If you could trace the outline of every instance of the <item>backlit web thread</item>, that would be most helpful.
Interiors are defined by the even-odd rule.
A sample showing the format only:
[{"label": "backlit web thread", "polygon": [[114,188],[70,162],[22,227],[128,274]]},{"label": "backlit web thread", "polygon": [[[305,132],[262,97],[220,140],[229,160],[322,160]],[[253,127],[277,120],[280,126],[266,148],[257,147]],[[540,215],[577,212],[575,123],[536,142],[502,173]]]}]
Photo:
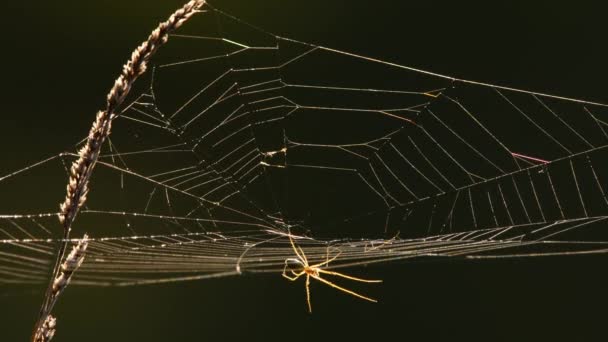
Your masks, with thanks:
[{"label": "backlit web thread", "polygon": [[[73,283],[91,285],[127,285],[206,278],[252,272],[281,272],[286,259],[295,256],[289,240],[290,233],[313,263],[341,255],[329,266],[335,268],[386,262],[422,256],[480,258],[605,253],[608,240],[604,223],[608,212],[606,182],[607,105],[457,79],[274,35],[208,6],[162,49],[149,79],[140,81],[141,90],[120,113],[92,180],[92,193],[74,228],[87,231],[91,237],[86,260]],[[55,208],[49,206],[33,214],[7,214],[0,216],[0,283],[45,283],[60,231]],[[0,186],[31,181],[38,172],[65,168],[76,156],[68,151],[0,178]]]}]

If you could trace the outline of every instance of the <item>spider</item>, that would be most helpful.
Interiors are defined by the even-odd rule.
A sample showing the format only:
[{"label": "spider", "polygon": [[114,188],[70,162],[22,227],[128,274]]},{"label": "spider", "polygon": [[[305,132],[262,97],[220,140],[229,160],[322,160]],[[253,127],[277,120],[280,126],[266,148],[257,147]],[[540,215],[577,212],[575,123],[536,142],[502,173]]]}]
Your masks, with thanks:
[{"label": "spider", "polygon": [[[377,300],[365,296],[337,285],[332,282],[321,277],[322,274],[336,276],[355,281],[369,283],[379,283],[383,280],[371,280],[358,278],[334,271],[330,271],[320,268],[327,265],[338,258],[340,256],[341,252],[323,262],[311,265],[309,263],[304,251],[294,243],[292,236],[289,234],[290,243],[297,257],[298,258],[289,258],[285,260],[285,264],[282,276],[291,281],[295,281],[305,274],[306,280],[305,284],[308,308],[309,313],[312,313],[312,309],[310,295],[310,279],[311,277],[329,286],[356,297],[375,303]],[[300,266],[301,270],[297,272],[289,266],[291,264],[296,264]]]}]

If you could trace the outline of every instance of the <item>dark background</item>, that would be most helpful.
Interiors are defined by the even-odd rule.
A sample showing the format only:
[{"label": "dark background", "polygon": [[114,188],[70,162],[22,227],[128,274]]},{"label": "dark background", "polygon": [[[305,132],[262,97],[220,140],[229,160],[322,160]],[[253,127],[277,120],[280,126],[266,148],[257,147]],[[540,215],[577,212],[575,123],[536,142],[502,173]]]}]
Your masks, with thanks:
[{"label": "dark background", "polygon": [[[371,267],[365,271],[366,277],[385,279],[383,285],[366,288],[381,303],[373,305],[338,293],[317,283],[312,286],[314,315],[306,314],[303,283],[290,284],[276,274],[239,277],[125,289],[69,288],[54,311],[60,321],[56,341],[94,341],[351,340],[475,340],[505,341],[606,340],[605,311],[608,303],[605,255],[475,262],[458,260],[421,261]],[[281,35],[458,77],[607,103],[606,80],[608,76],[605,8],[599,3],[552,1],[471,2],[457,1],[394,1],[282,0],[216,1],[212,4],[247,21]],[[85,134],[109,87],[133,48],[144,39],[155,25],[180,5],[181,1],[39,1],[3,4],[2,29],[2,114],[0,118],[0,173],[6,173],[67,149]],[[22,341],[28,339],[41,299],[41,292],[0,294],[0,341]],[[51,202],[58,202],[64,193],[39,193]],[[0,212],[15,194],[0,194]]]}]

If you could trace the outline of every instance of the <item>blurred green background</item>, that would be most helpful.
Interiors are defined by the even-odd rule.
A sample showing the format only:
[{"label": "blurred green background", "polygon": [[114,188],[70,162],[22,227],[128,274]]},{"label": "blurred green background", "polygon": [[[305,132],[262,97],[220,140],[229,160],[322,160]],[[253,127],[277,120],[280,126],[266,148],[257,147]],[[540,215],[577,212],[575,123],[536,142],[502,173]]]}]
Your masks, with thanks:
[{"label": "blurred green background", "polygon": [[[373,340],[489,340],[494,341],[603,340],[608,281],[605,274],[606,256],[579,256],[575,257],[474,262],[464,261],[422,261],[370,267],[362,271],[367,278],[383,278],[385,283],[369,290],[381,303],[371,305],[317,284],[312,286],[314,315],[306,313],[304,285],[286,282],[278,275],[258,275],[133,288],[68,288],[54,311],[59,320],[56,341],[96,341]],[[608,77],[605,8],[597,2],[533,1],[476,2],[448,1],[220,0],[212,2],[215,6],[277,34],[458,77],[607,103],[606,81]],[[182,1],[93,0],[12,2],[3,4],[2,33],[2,114],[0,118],[1,175],[70,148],[86,133],[97,109],[103,105],[105,95],[127,57],[156,24],[181,5]],[[41,291],[0,293],[0,341],[23,341],[28,339],[41,299]],[[54,204],[62,198],[63,192],[44,191],[36,195]],[[0,212],[14,199],[27,194],[1,193]]]}]

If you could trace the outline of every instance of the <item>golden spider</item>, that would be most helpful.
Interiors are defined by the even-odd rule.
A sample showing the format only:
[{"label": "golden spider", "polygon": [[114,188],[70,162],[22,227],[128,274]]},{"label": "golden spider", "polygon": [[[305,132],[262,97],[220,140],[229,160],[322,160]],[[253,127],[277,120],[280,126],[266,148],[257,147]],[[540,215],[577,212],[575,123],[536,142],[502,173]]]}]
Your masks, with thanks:
[{"label": "golden spider", "polygon": [[[295,281],[303,275],[306,275],[306,283],[305,281],[307,301],[309,313],[312,313],[312,309],[310,297],[310,277],[311,277],[341,291],[356,297],[375,303],[377,300],[365,296],[337,285],[321,277],[321,274],[331,275],[355,281],[369,283],[379,283],[383,280],[371,280],[358,278],[334,271],[330,271],[320,268],[327,265],[338,258],[340,256],[341,252],[323,262],[311,265],[309,263],[304,251],[294,243],[292,236],[289,234],[290,243],[297,257],[298,258],[289,258],[285,260],[285,264],[282,276],[291,281]],[[301,270],[297,272],[289,266],[295,264],[301,267]]]}]

